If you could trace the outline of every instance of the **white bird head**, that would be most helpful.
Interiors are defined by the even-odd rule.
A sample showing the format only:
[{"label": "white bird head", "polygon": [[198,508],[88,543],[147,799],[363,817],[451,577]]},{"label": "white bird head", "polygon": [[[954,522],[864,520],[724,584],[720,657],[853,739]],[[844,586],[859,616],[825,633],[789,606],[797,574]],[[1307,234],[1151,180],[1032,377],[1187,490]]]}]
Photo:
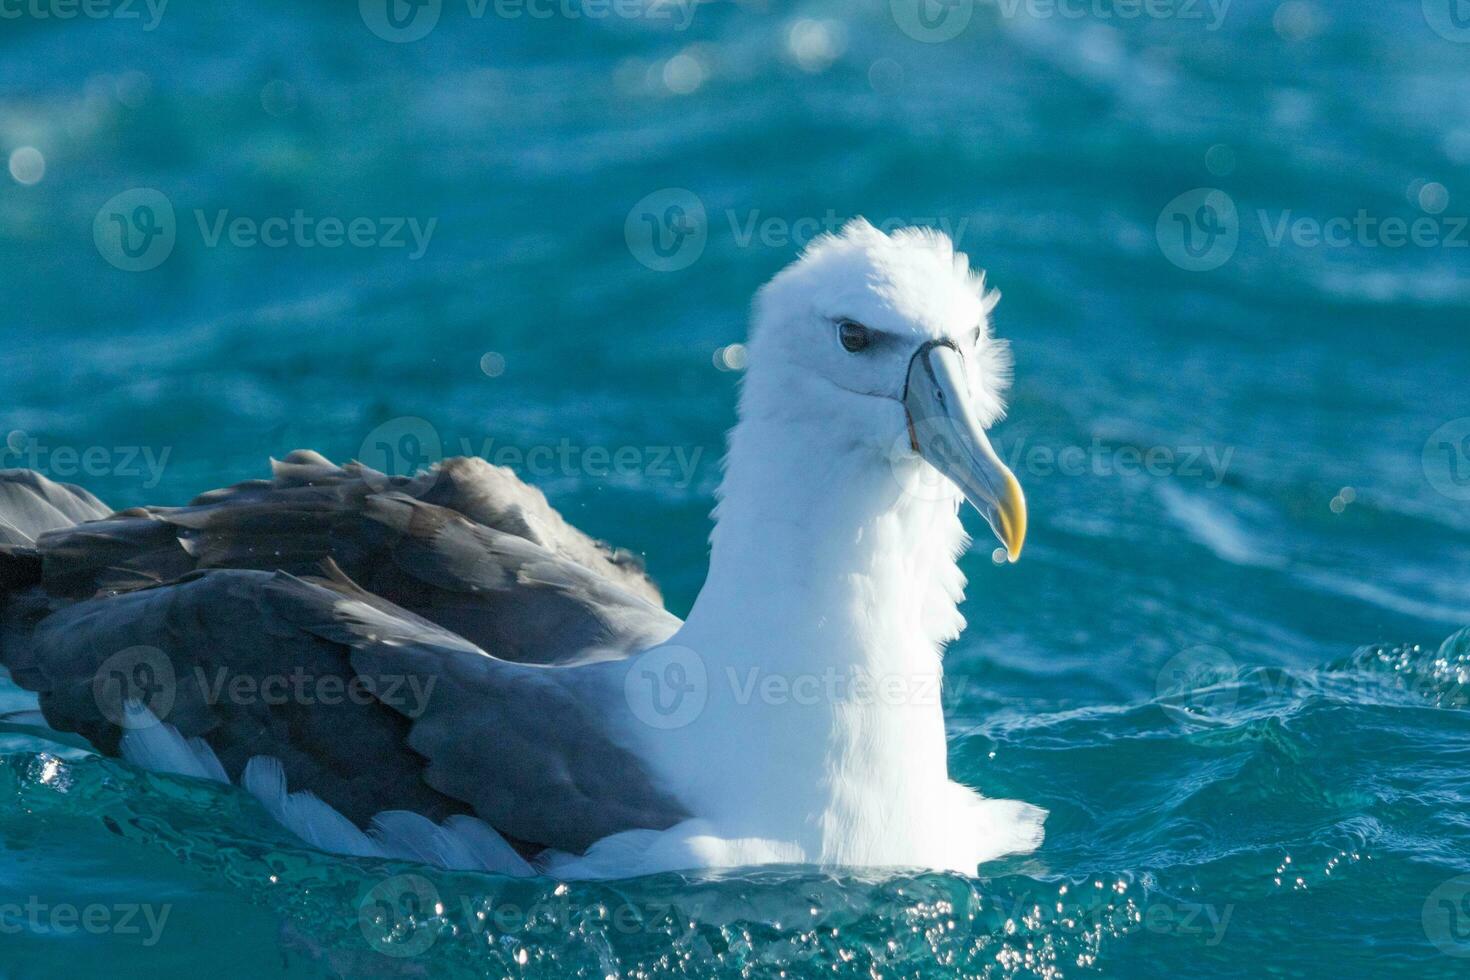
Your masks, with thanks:
[{"label": "white bird head", "polygon": [[932,466],[984,515],[1012,560],[1019,556],[1026,530],[1026,507],[1019,484],[994,451],[984,431],[1004,413],[1003,394],[1009,382],[1010,358],[1006,344],[992,337],[988,318],[998,299],[944,233],[911,227],[888,234],[857,218],[834,235],[824,235],[762,289],[757,298],[741,412],[757,411],[773,421],[818,428],[835,445],[864,447],[898,465]]}]

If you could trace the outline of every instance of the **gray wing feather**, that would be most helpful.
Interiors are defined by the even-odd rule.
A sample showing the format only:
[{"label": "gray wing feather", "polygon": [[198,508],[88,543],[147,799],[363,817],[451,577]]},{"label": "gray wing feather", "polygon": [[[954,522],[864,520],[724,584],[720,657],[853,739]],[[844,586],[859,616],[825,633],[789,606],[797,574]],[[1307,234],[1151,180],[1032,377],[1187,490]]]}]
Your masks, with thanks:
[{"label": "gray wing feather", "polygon": [[[45,618],[29,639],[24,659],[2,650],[8,660],[19,660],[29,668],[15,673],[16,680],[36,692],[47,721],[58,730],[79,732],[104,751],[116,753],[120,736],[118,705],[125,689],[187,737],[202,737],[215,751],[232,780],[238,781],[253,755],[279,757],[293,786],[307,787],[360,825],[381,809],[411,809],[437,820],[470,808],[444,796],[421,781],[424,759],[406,748],[410,720],[370,698],[345,695],[356,676],[347,648],[301,629],[281,612],[270,591],[277,574],[242,570],[197,573],[175,584],[73,604]],[[149,651],[150,675],[147,686],[109,687],[118,656],[139,648]],[[300,584],[304,596],[327,607],[336,601],[334,593]]]},{"label": "gray wing feather", "polygon": [[[165,720],[208,742],[236,781],[253,755],[279,757],[292,786],[309,788],[361,826],[382,809],[407,809],[435,820],[470,811],[520,842],[576,851],[618,830],[667,827],[685,816],[619,742],[620,693],[604,663],[664,640],[679,624],[660,607],[657,590],[635,562],[567,525],[538,492],[479,460],[452,460],[413,479],[387,478],[355,463],[339,468],[315,453],[297,452],[275,466],[274,477],[205,494],[185,508],[149,508],[113,514],[87,493],[31,475],[0,474],[0,519],[16,540],[0,537],[0,657],[21,685],[37,691],[48,722],[82,734],[105,751],[116,751],[121,730],[99,705],[94,680],[112,653],[139,645],[163,650],[174,670],[173,697]],[[265,703],[219,696],[218,678],[259,681],[291,672],[339,681],[365,680],[378,699],[364,703]],[[415,710],[382,693],[410,677],[433,694]],[[330,578],[313,583],[291,576],[317,574],[325,565]]]},{"label": "gray wing feather", "polygon": [[[268,545],[243,535],[240,541],[262,552],[274,545],[288,555],[301,547],[301,532],[322,529],[321,512],[349,508],[372,494],[398,493],[459,514],[474,523],[524,539],[615,584],[631,594],[656,605],[663,603],[660,593],[635,555],[594,539],[567,523],[538,489],[522,482],[512,471],[477,458],[450,458],[412,477],[389,477],[355,462],[339,467],[313,451],[299,450],[272,464],[274,478],[270,481],[251,481],[199,496],[190,507],[167,512],[170,518],[189,526],[204,527],[209,518],[190,520],[190,512],[206,514],[222,505],[242,514],[247,505],[258,522],[252,524],[242,517],[237,529],[275,533]],[[212,546],[234,542],[227,533]]]},{"label": "gray wing feather", "polygon": [[[194,569],[245,568],[313,576],[328,558],[365,589],[464,636],[505,660],[553,664],[579,658],[587,649],[630,651],[663,639],[677,627],[645,575],[615,553],[565,524],[540,495],[506,471],[477,460],[450,460],[416,478],[388,478],[354,464],[339,469],[313,453],[296,452],[277,465],[276,480],[246,482],[201,496],[188,507],[126,511],[108,520],[59,529],[42,536],[35,546],[44,559],[48,592],[75,599],[169,582]],[[550,546],[525,535],[541,525],[558,528]],[[521,502],[495,511],[488,502],[509,498]]]},{"label": "gray wing feather", "polygon": [[[336,586],[346,594],[331,607],[305,599],[300,583],[282,578],[271,586],[301,628],[351,647],[354,667],[381,691],[400,678],[434,679],[435,687],[414,715],[408,744],[429,761],[424,780],[444,794],[471,803],[479,817],[511,837],[577,852],[609,834],[636,828],[664,829],[688,816],[678,802],[656,786],[637,757],[621,744],[618,724],[629,715],[619,704],[621,675],[592,660],[576,666],[527,665],[503,661],[435,625],[399,616],[345,582]],[[394,706],[404,712],[410,704],[402,699]]]}]

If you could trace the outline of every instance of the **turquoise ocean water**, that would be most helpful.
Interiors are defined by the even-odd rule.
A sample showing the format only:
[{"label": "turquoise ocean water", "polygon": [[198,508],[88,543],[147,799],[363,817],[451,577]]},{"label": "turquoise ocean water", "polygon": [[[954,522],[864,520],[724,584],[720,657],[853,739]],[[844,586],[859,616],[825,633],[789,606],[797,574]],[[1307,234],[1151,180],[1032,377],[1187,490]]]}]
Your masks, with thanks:
[{"label": "turquoise ocean water", "polygon": [[[701,584],[723,431],[731,424],[749,296],[814,234],[851,216],[945,227],[1005,294],[995,322],[1017,354],[1011,413],[994,435],[1028,491],[1032,526],[1023,561],[997,567],[984,537],[967,557],[969,631],[947,653],[951,771],[975,788],[1050,808],[1044,847],[969,876],[818,873],[797,868],[592,885],[521,882],[331,857],[292,842],[242,793],[140,772],[18,724],[0,728],[0,976],[1014,977],[1466,977],[1470,968],[1470,633],[1470,475],[1470,5],[1457,0],[1265,0],[720,3],[297,3],[98,5],[0,4],[0,406],[1,466],[30,466],[89,487],[114,506],[184,502],[197,491],[266,473],[267,459],[302,445],[396,469],[465,451],[516,464],[579,526],[642,553],[678,613]],[[28,696],[0,680],[0,710],[24,708]],[[386,896],[401,912],[389,935],[374,911]],[[403,882],[427,900],[404,912]]]}]

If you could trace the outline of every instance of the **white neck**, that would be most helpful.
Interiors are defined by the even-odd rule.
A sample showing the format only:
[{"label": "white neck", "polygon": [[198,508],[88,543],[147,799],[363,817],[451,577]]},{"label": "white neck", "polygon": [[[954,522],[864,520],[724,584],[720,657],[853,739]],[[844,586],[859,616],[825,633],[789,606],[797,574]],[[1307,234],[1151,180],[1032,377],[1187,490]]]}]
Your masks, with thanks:
[{"label": "white neck", "polygon": [[[954,493],[906,495],[892,463],[868,444],[843,439],[820,422],[752,414],[747,396],[743,421],[733,433],[716,518],[709,576],[686,623],[670,642],[695,651],[708,670],[709,702],[694,724],[664,740],[667,757],[697,814],[718,814],[732,832],[797,841],[807,859],[843,863],[880,863],[894,822],[911,823],[922,819],[924,797],[948,777],[940,688],[940,646],[964,626],[956,607],[965,581],[954,561],[966,544]],[[715,747],[723,748],[718,766],[709,762]],[[925,465],[912,458],[899,467]]]},{"label": "white neck", "polygon": [[[755,419],[742,423],[732,434],[713,535],[709,575],[681,634],[714,640],[709,652],[733,657],[738,664],[788,671],[831,666],[902,670],[923,669],[936,660],[938,644],[956,634],[962,623],[956,608],[964,582],[953,560],[967,543],[957,515],[957,494],[917,497],[904,492],[896,467],[920,467],[917,459],[891,463],[865,444],[832,445],[833,434],[819,425]],[[740,643],[720,642],[706,630],[740,624]],[[758,635],[765,643],[747,642]]]}]

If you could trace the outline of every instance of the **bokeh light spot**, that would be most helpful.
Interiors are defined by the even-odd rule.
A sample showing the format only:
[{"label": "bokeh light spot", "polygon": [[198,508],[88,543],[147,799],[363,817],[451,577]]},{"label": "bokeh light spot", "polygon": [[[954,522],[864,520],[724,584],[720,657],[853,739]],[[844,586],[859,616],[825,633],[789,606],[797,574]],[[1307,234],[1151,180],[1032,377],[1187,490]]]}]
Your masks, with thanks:
[{"label": "bokeh light spot", "polygon": [[1436,182],[1427,182],[1418,191],[1418,204],[1428,214],[1436,215],[1445,211],[1449,204],[1449,192],[1443,184]]},{"label": "bokeh light spot", "polygon": [[739,371],[744,370],[747,364],[747,352],[744,344],[737,343],[719,347],[714,353],[712,359],[716,368],[722,371]]},{"label": "bokeh light spot", "polygon": [[503,375],[506,369],[506,358],[500,353],[491,351],[485,353],[480,360],[480,368],[487,377],[497,378]]},{"label": "bokeh light spot", "polygon": [[38,183],[44,177],[46,164],[43,154],[34,146],[23,146],[16,149],[10,154],[8,165],[11,176],[20,184],[30,186]]}]

